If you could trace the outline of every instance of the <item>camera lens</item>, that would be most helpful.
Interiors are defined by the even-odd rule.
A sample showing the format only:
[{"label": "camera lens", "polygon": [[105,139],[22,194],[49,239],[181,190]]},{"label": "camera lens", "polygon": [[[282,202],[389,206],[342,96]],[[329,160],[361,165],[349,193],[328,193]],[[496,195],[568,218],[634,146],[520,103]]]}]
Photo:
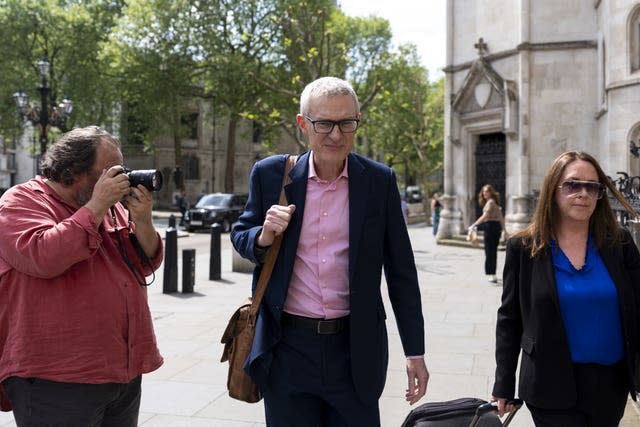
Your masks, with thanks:
[{"label": "camera lens", "polygon": [[158,191],[162,188],[163,182],[163,176],[161,171],[157,170],[131,170],[127,172],[129,178],[131,186],[136,186],[141,184],[150,191]]}]

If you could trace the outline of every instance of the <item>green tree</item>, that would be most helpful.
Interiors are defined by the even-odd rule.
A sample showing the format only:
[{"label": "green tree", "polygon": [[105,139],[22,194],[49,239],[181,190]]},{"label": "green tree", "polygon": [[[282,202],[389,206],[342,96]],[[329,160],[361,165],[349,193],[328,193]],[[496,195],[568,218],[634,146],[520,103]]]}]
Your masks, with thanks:
[{"label": "green tree", "polygon": [[226,192],[234,192],[234,179],[236,144],[238,125],[241,119],[251,119],[249,112],[255,103],[261,98],[264,88],[256,82],[256,77],[261,74],[265,57],[270,54],[272,43],[272,36],[276,31],[273,17],[277,14],[276,2],[272,0],[248,0],[239,2],[234,0],[215,0],[213,5],[209,2],[192,2],[199,15],[199,20],[191,29],[201,48],[200,55],[200,64],[204,70],[202,81],[207,99],[212,101],[217,119],[224,119],[227,123],[227,140],[225,164],[224,188]]},{"label": "green tree", "polygon": [[15,134],[22,128],[11,95],[21,88],[29,97],[39,105],[39,94],[36,88],[41,84],[37,62],[44,58],[50,62],[51,67],[47,82],[51,90],[50,99],[58,103],[65,96],[74,100],[74,111],[67,126],[95,124],[109,125],[114,118],[113,111],[117,95],[109,78],[104,72],[105,66],[100,57],[101,45],[106,39],[120,11],[122,1],[107,2],[99,0],[79,2],[75,1],[35,0],[0,0],[0,74],[2,81],[0,88],[0,132],[6,135]]},{"label": "green tree", "polygon": [[442,82],[434,84],[429,83],[427,70],[421,65],[414,45],[408,44],[399,47],[398,52],[389,54],[382,66],[378,67],[376,71],[381,89],[377,94],[363,120],[360,136],[367,154],[395,168],[398,172],[404,184],[422,184],[433,171],[441,167],[443,134],[442,130],[443,102]]},{"label": "green tree", "polygon": [[332,75],[350,80],[361,99],[361,108],[365,111],[378,89],[377,80],[371,73],[382,60],[390,45],[391,35],[388,21],[380,18],[355,18],[347,16],[329,0],[313,0],[297,1],[285,0],[280,3],[281,11],[276,19],[277,30],[272,54],[266,59],[266,66],[258,80],[267,90],[251,113],[252,117],[267,126],[267,146],[274,150],[283,132],[298,143],[302,150],[306,144],[298,138],[297,127],[294,117],[299,110],[298,98],[305,85],[322,76]]},{"label": "green tree", "polygon": [[[183,122],[184,115],[188,113],[191,105],[203,94],[197,83],[203,71],[197,60],[201,51],[192,34],[191,30],[201,17],[190,0],[130,0],[127,5],[115,31],[103,51],[104,58],[111,64],[110,73],[117,78],[123,110],[123,135],[129,142],[142,144],[146,150],[153,150],[153,141],[159,137],[167,135],[172,139],[176,166],[182,166],[182,141],[187,131]],[[184,187],[181,181],[177,186]]]}]

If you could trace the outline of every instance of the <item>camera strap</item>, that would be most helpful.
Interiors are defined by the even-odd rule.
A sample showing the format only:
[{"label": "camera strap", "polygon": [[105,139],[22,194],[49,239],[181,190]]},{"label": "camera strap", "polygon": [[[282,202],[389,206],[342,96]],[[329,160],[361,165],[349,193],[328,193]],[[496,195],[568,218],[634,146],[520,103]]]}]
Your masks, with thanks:
[{"label": "camera strap", "polygon": [[110,209],[115,230],[115,234],[119,251],[123,260],[136,279],[136,280],[140,286],[150,286],[155,280],[155,272],[148,257],[141,246],[134,232],[131,232],[132,226],[131,228],[132,221],[129,212],[128,215],[128,227],[129,235],[128,233],[129,240],[136,252],[136,253],[141,260],[152,272],[152,277],[151,282],[147,283],[146,278],[139,273],[129,258],[124,247],[124,245],[117,226],[117,219],[115,213],[115,209],[112,205]]}]

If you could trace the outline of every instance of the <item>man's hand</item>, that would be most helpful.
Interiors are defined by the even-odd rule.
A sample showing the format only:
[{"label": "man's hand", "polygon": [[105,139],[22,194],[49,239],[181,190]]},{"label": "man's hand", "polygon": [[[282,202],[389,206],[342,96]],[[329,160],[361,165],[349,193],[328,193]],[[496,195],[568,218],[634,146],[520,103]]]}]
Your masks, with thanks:
[{"label": "man's hand", "polygon": [[159,238],[154,226],[152,217],[153,199],[152,195],[147,188],[140,184],[136,187],[130,187],[130,193],[124,198],[123,203],[131,215],[131,220],[136,224],[136,236],[140,245],[148,257],[152,258],[156,255],[159,245]]},{"label": "man's hand", "polygon": [[127,195],[130,190],[130,186],[128,176],[123,173],[123,167],[118,165],[102,171],[101,175],[98,179],[93,188],[90,200],[84,205],[93,212],[97,223],[101,222],[108,209]]},{"label": "man's hand", "polygon": [[141,184],[136,187],[131,187],[129,193],[123,200],[125,206],[130,213],[133,221],[139,226],[142,224],[152,224],[152,218],[153,198],[148,189]]},{"label": "man's hand", "polygon": [[292,215],[295,210],[295,205],[292,204],[287,206],[278,205],[274,205],[270,207],[266,214],[265,220],[263,224],[263,228],[256,242],[259,246],[266,247],[272,244],[276,235],[282,234],[288,227]]},{"label": "man's hand", "polygon": [[426,393],[427,386],[430,374],[429,375],[424,358],[415,358],[407,359],[407,365],[408,387],[405,396],[407,401],[412,405],[422,398]]}]

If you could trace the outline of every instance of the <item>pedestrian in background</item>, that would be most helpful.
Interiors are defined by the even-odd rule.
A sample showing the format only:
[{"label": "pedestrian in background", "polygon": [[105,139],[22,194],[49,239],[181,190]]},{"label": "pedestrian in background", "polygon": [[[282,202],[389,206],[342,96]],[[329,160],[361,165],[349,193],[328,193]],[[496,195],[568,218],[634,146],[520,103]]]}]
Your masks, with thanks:
[{"label": "pedestrian in background", "polygon": [[389,356],[384,306],[380,287],[383,268],[405,355],[408,386],[405,392],[406,400],[413,405],[425,394],[429,377],[424,358],[424,329],[420,293],[412,249],[401,208],[400,196],[394,172],[390,168],[352,152],[360,117],[358,98],[348,81],[326,76],[307,85],[300,98],[299,128],[308,140],[310,151],[301,155],[290,174],[292,182],[285,187],[289,206],[277,205],[287,156],[272,156],[256,163],[251,173],[249,197],[245,211],[231,233],[232,244],[240,254],[256,263],[253,287],[260,273],[265,252],[278,234],[284,233],[281,249],[263,299],[256,326],[256,332],[246,369],[264,394],[267,427],[380,426],[379,399],[384,387]]},{"label": "pedestrian in background", "polygon": [[431,198],[430,205],[432,224],[432,230],[433,236],[436,236],[437,234],[439,224],[441,207],[442,206],[440,202],[440,196],[439,192],[434,192]]},{"label": "pedestrian in background", "polygon": [[179,225],[184,226],[187,218],[187,214],[189,207],[189,203],[185,191],[181,190],[177,196],[176,194],[176,204],[181,214]]},{"label": "pedestrian in background", "polygon": [[482,215],[468,228],[471,230],[479,230],[483,231],[483,241],[485,256],[484,270],[488,280],[493,283],[497,283],[497,277],[496,273],[497,267],[497,250],[504,225],[504,219],[500,202],[500,196],[490,184],[483,185],[478,195],[478,202],[482,208]]},{"label": "pedestrian in background", "polygon": [[526,403],[537,427],[615,427],[622,418],[629,392],[633,398],[640,389],[639,355],[640,279],[640,255],[628,231],[619,226],[606,194],[606,189],[633,216],[638,215],[609,180],[595,159],[587,153],[570,151],[556,158],[545,176],[533,220],[527,228],[516,233],[507,243],[502,304],[498,311],[496,339],[496,372],[492,400],[497,400],[499,413],[504,414],[507,399],[514,398],[518,357],[521,353],[519,395]]},{"label": "pedestrian in background", "polygon": [[145,278],[161,265],[163,255],[162,240],[152,223],[153,196],[142,184],[132,188],[122,165],[123,159],[116,138],[94,126],[73,130],[63,135],[45,154],[41,164],[42,176],[10,188],[0,199],[0,303],[0,403],[3,388],[12,406],[17,426],[137,426],[141,394],[141,375],[155,370],[163,364],[157,346],[148,304]]}]

